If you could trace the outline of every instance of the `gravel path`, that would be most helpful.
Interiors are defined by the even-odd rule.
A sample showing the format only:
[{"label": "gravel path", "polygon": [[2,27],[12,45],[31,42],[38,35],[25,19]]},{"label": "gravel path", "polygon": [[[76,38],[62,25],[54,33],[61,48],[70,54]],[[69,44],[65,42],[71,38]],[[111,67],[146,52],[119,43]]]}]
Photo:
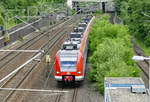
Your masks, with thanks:
[{"label": "gravel path", "polygon": [[[104,96],[101,94],[95,91],[94,92],[94,87],[92,87],[92,83],[87,79],[87,75],[86,77],[83,83],[82,82],[82,86],[79,88],[77,102],[104,102]],[[86,76],[88,71],[89,71],[90,67],[89,63],[88,65],[87,63],[87,69],[86,74]]]}]

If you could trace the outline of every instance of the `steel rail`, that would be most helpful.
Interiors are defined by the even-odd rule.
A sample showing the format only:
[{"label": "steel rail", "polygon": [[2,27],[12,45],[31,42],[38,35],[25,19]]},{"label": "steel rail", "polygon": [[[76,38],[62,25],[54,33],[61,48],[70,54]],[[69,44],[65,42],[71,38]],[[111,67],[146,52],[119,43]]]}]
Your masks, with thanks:
[{"label": "steel rail", "polygon": [[[51,42],[56,36],[57,38],[57,34],[61,33],[59,32],[53,36],[50,40]],[[47,45],[44,44],[43,45],[40,49],[42,49]],[[32,54],[32,57],[36,55],[35,53],[33,56]],[[47,40],[46,44],[49,42]],[[3,87],[4,87],[4,85],[0,86]],[[45,53],[46,53],[46,52],[45,51]],[[11,78],[10,77],[10,79],[11,79]]]},{"label": "steel rail", "polygon": [[[56,24],[49,28],[51,30],[48,31],[44,30],[34,37],[21,45],[22,46],[17,47],[16,50],[19,50],[20,49],[29,43],[31,44],[29,45],[31,45],[40,39],[41,39],[41,37],[46,35],[46,33],[50,33],[51,32],[55,29],[56,29],[57,26],[63,23],[63,22],[60,21],[60,22]],[[11,52],[9,53],[5,56],[0,59],[0,61],[1,61],[13,53],[14,52]],[[37,40],[32,43],[31,43],[36,37]],[[44,35],[41,35],[42,34]],[[39,37],[39,38],[38,39],[38,37]],[[25,49],[26,49],[26,48],[25,47]]]},{"label": "steel rail", "polygon": [[[25,76],[18,84],[16,87],[17,88],[21,85],[26,78],[27,76],[28,78],[28,75],[32,72],[30,71],[34,71],[32,70],[37,67],[39,64],[37,62],[30,70],[29,72],[28,70],[28,72]],[[6,97],[3,101],[4,102],[6,102],[15,91],[11,91]],[[58,39],[56,40],[55,41],[51,46],[52,48],[54,43],[55,44],[56,41],[60,41]],[[45,47],[46,46],[48,42],[43,46]],[[62,37],[61,35],[60,37]],[[43,55],[43,57],[44,57],[44,56]],[[9,81],[8,80],[8,82],[9,82]]]},{"label": "steel rail", "polygon": [[[61,98],[62,95],[60,93],[57,97],[55,102],[60,102]],[[61,88],[60,91],[63,91],[63,88]]]},{"label": "steel rail", "polygon": [[[22,53],[19,53],[17,54],[11,58],[10,59],[6,59],[8,60],[3,64],[0,66],[0,73],[2,69],[3,70],[5,67],[3,66],[5,66],[10,62],[16,58],[17,56],[21,54]],[[40,39],[42,39],[42,37],[43,37],[47,34],[43,34],[45,35],[40,36],[40,38],[39,38],[34,42],[32,43],[28,46],[27,45],[26,49],[32,46],[33,44],[34,43],[38,42]],[[58,32],[62,29],[59,29],[55,32]],[[67,22],[64,23],[63,21],[63,24],[66,24]],[[59,25],[58,25],[59,27],[61,26]],[[51,31],[53,31],[52,28]],[[70,21],[69,19],[68,22]],[[62,23],[61,24],[63,27]],[[46,32],[47,33],[50,31]],[[55,29],[57,29],[56,27]],[[4,59],[3,58],[3,60],[4,60]]]},{"label": "steel rail", "polygon": [[[60,41],[58,39],[62,38],[64,36],[60,35],[59,35],[57,40],[54,40],[56,41],[52,44],[56,44],[56,42]],[[4,101],[5,102],[5,100],[9,99],[7,98],[6,97]],[[53,45],[50,46],[53,47]],[[7,96],[9,97],[11,95]],[[22,83],[21,81],[20,84]],[[56,35],[57,35],[57,34],[56,33]],[[47,43],[48,43],[48,42],[47,41]],[[45,45],[46,47],[46,44]],[[27,76],[28,76],[28,75],[27,74]],[[14,92],[14,91],[13,90],[13,92]]]},{"label": "steel rail", "polygon": [[75,88],[74,90],[72,102],[77,102],[77,100],[78,88]]},{"label": "steel rail", "polygon": [[[16,57],[22,54],[23,53],[17,53],[17,54],[9,59],[7,59],[5,63],[3,63],[0,67],[0,71],[1,73],[3,69],[4,71],[5,66],[7,66],[7,64],[14,60],[16,59],[14,58],[18,58]],[[28,46],[25,48],[29,48],[33,46],[33,43]],[[46,36],[41,36],[39,40],[36,40],[36,42],[37,42],[44,37]],[[57,33],[59,31],[58,29]],[[41,50],[41,49],[40,48],[40,50]]]},{"label": "steel rail", "polygon": [[[148,68],[149,64],[148,61],[144,60],[144,62],[145,63],[142,62],[138,62],[137,63],[138,67],[140,68],[148,80],[149,78],[148,72]],[[133,45],[134,50],[135,54],[140,55],[138,56],[143,56],[147,57],[144,52],[142,48],[141,50],[141,47],[137,45],[133,38],[131,38],[131,42]],[[146,66],[143,65],[145,64]],[[147,70],[146,68],[147,65]],[[143,64],[142,64],[140,63],[143,63]]]}]

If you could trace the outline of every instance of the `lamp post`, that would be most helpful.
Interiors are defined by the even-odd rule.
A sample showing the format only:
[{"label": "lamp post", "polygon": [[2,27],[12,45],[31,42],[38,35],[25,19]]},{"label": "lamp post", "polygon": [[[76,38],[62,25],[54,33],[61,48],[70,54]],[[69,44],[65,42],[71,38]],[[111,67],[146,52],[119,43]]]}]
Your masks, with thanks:
[{"label": "lamp post", "polygon": [[142,61],[147,60],[149,63],[149,91],[148,89],[149,93],[148,91],[149,95],[149,97],[148,102],[150,102],[150,57],[138,56],[133,56],[132,60],[133,58],[133,60],[139,62],[137,61]]}]

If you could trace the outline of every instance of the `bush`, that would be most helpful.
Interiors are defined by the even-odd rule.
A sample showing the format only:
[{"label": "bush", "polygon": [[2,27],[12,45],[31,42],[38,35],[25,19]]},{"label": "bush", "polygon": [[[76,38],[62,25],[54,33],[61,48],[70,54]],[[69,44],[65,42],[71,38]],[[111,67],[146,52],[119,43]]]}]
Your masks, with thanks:
[{"label": "bush", "polygon": [[109,21],[108,18],[108,16],[106,15],[100,20],[96,18],[95,21],[94,25],[92,27],[90,34],[90,51],[92,52],[92,56],[90,56],[89,60],[91,64],[92,68],[90,72],[88,74],[89,79],[92,81],[96,82],[94,85],[98,91],[99,90],[102,94],[104,91],[104,77],[135,77],[139,76],[140,71],[136,66],[135,62],[132,61],[133,51],[132,46],[130,42],[130,38],[127,26],[121,26],[117,24],[112,25]]},{"label": "bush", "polygon": [[23,37],[19,37],[19,39],[17,39],[21,42],[25,41],[24,40],[24,38]]},{"label": "bush", "polygon": [[120,15],[120,16],[124,21],[124,23],[129,25],[129,28],[132,35],[136,37],[136,39],[137,39],[142,42],[148,47],[150,47],[150,42],[149,38],[150,32],[149,33],[150,29],[150,26],[148,21],[149,19],[148,15],[150,15],[150,12],[148,12],[150,9],[150,0],[141,0],[143,1],[139,0],[117,0],[113,1],[115,2],[115,7],[118,15]]},{"label": "bush", "polygon": [[101,10],[97,11],[95,14],[94,12],[94,16],[98,16],[103,14],[103,12],[104,11]]},{"label": "bush", "polygon": [[76,11],[71,9],[72,14],[73,16],[76,12]]}]

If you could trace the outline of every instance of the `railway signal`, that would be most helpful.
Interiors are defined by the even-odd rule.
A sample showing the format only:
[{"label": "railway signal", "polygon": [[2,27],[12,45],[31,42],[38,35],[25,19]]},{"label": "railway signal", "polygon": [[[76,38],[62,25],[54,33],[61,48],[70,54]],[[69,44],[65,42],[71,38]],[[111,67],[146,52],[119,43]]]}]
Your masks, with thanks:
[{"label": "railway signal", "polygon": [[52,62],[51,61],[50,55],[46,55],[46,62],[48,63]]}]

